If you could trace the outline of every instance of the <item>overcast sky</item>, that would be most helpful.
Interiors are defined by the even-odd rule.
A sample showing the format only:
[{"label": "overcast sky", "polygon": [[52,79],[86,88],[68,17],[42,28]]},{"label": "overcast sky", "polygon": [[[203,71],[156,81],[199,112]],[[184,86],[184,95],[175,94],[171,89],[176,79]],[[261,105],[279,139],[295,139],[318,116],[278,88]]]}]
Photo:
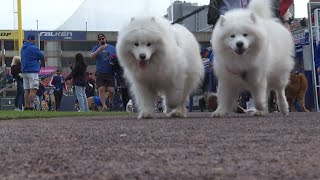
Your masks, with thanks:
[{"label": "overcast sky", "polygon": [[[84,13],[83,17],[79,17],[79,27],[73,27],[79,30],[85,30],[85,22],[89,21],[88,24],[88,30],[95,30],[94,28],[100,24],[104,23],[107,25],[105,30],[118,30],[119,26],[124,23],[124,19],[130,19],[132,16],[144,14],[156,15],[160,16],[166,14],[167,9],[170,4],[170,0],[86,0],[86,3],[82,0],[22,0],[22,7],[23,29],[26,30],[36,30],[38,21],[39,30],[54,30],[58,28],[71,17],[74,13],[77,17]],[[15,12],[17,11],[17,0],[1,0],[0,21],[0,30],[12,29],[17,28],[17,17]],[[307,17],[307,5],[308,0],[295,0],[295,17]],[[187,2],[194,2],[200,5],[204,5],[209,3],[209,0],[187,0]],[[93,19],[99,19],[99,22],[89,22]],[[80,11],[75,11],[80,7],[82,7]],[[84,2],[85,7],[81,6]]]}]

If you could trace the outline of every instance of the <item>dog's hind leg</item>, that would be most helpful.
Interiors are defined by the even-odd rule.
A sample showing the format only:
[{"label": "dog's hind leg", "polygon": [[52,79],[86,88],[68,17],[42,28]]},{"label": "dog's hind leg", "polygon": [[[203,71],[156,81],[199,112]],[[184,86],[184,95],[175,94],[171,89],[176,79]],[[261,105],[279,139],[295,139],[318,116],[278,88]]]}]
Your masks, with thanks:
[{"label": "dog's hind leg", "polygon": [[297,100],[297,101],[299,104],[303,112],[311,112],[307,109],[306,109],[305,105],[305,101],[303,96],[305,95],[300,95],[299,93]]},{"label": "dog's hind leg", "polygon": [[289,108],[288,103],[286,99],[285,92],[285,88],[281,88],[283,89],[276,89],[277,99],[280,112],[284,115],[288,115],[289,113]]},{"label": "dog's hind leg", "polygon": [[290,110],[291,112],[295,112],[296,110],[294,106],[293,99],[291,98],[287,98],[288,106],[289,104]]},{"label": "dog's hind leg", "polygon": [[300,90],[297,96],[297,100],[301,107],[304,112],[310,112],[307,108],[306,110],[305,103],[305,96],[307,89],[307,80],[304,75],[301,75],[300,82]]},{"label": "dog's hind leg", "polygon": [[186,117],[186,109],[184,105],[186,97],[186,96],[183,91],[184,90],[180,90],[172,89],[173,90],[169,90],[166,95],[166,112],[169,117]]}]

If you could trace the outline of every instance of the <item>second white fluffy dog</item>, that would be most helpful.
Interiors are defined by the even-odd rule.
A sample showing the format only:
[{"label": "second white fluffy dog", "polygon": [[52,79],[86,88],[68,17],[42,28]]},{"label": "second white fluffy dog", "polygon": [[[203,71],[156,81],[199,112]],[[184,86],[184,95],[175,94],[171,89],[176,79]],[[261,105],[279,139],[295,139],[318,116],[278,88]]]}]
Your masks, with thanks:
[{"label": "second white fluffy dog", "polygon": [[164,95],[166,112],[171,117],[182,117],[186,116],[186,112],[185,103],[190,94],[200,83],[204,75],[204,69],[200,55],[198,43],[193,35],[184,27],[178,24],[172,26],[169,21],[163,18],[151,17],[141,17],[139,18],[132,18],[130,23],[123,28],[119,33],[117,44],[116,46],[120,64],[124,67],[124,74],[129,83],[139,109],[139,113],[138,118],[152,118],[154,115],[154,106],[157,95],[160,94]]},{"label": "second white fluffy dog", "polygon": [[218,98],[218,108],[211,116],[218,117],[225,116],[228,112],[232,112],[237,104],[239,92],[245,89],[249,90],[254,98],[256,109],[255,115],[263,115],[267,113],[267,95],[271,89],[276,90],[278,105],[280,110],[283,114],[287,115],[289,111],[285,95],[285,88],[289,80],[290,72],[293,68],[294,64],[293,55],[294,57],[294,48],[293,39],[290,32],[279,22],[275,21],[272,15],[270,1],[262,0],[252,0],[247,9],[237,9],[227,12],[225,16],[221,16],[214,29],[212,37],[213,48],[215,55],[214,68],[219,82],[217,94]]}]

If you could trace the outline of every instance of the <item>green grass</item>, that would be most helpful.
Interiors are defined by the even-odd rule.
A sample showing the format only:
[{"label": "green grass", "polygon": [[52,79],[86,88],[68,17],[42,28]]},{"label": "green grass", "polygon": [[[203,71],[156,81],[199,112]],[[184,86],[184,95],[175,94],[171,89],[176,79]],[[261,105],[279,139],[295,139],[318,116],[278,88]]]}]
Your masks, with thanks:
[{"label": "green grass", "polygon": [[92,112],[94,111],[86,112],[66,111],[15,111],[12,110],[8,111],[0,111],[0,120],[17,119],[25,119],[44,118],[63,117],[85,116],[105,116],[124,115],[128,115],[128,113],[126,112]]}]

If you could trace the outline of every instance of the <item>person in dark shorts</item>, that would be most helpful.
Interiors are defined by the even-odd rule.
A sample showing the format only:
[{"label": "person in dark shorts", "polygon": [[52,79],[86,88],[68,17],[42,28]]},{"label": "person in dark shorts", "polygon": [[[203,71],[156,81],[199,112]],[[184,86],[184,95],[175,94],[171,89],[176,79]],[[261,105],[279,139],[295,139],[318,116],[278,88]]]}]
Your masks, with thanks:
[{"label": "person in dark shorts", "polygon": [[64,77],[62,75],[60,70],[58,68],[56,71],[56,74],[52,77],[50,82],[50,86],[52,86],[54,91],[53,92],[54,95],[56,108],[55,109],[56,111],[60,111],[60,106],[63,95],[64,84],[65,82]]},{"label": "person in dark shorts", "polygon": [[109,94],[110,101],[110,105],[109,109],[112,110],[113,108],[113,98],[115,93],[115,89],[114,87],[115,83],[114,79],[114,75],[110,61],[116,53],[116,51],[115,47],[111,45],[106,43],[106,36],[103,34],[98,34],[97,39],[98,37],[98,45],[94,46],[92,50],[90,55],[90,59],[95,60],[96,60],[96,85],[98,89],[99,96],[101,100],[102,104],[102,110],[105,111],[108,109],[106,103],[106,90]]}]

